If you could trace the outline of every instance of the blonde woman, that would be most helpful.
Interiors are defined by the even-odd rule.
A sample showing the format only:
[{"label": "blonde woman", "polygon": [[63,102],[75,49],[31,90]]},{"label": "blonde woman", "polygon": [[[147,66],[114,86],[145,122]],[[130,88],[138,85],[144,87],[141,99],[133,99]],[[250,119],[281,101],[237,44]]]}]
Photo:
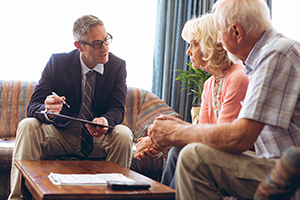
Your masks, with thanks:
[{"label": "blonde woman", "polygon": [[[182,32],[182,38],[190,44],[186,54],[190,56],[190,59],[194,68],[202,68],[213,75],[205,82],[199,119],[199,124],[211,124],[227,122],[231,122],[236,119],[241,108],[240,102],[244,99],[248,84],[248,77],[243,73],[244,67],[241,61],[237,60],[222,47],[217,41],[218,32],[214,25],[213,18],[213,14],[207,14],[200,17],[189,20],[185,25]],[[162,179],[162,183],[175,189],[175,174],[177,157],[182,147],[174,143],[173,146],[169,152],[168,159]],[[137,146],[136,158],[141,158],[154,155],[158,153],[166,147],[162,146],[158,147],[154,145],[148,137],[146,137],[139,140]],[[147,131],[151,132],[151,125]],[[179,120],[178,123],[186,123]],[[168,127],[160,127],[164,129]]]}]

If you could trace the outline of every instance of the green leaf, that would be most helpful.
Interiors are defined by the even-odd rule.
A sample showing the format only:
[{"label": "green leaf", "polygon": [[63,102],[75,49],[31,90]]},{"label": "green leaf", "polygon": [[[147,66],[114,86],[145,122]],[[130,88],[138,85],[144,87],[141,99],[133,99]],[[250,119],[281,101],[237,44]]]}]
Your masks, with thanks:
[{"label": "green leaf", "polygon": [[205,82],[209,77],[210,79],[211,74],[202,69],[194,68],[192,67],[192,63],[188,62],[189,63],[185,63],[189,66],[190,69],[186,71],[178,69],[173,71],[182,72],[176,77],[175,81],[181,81],[181,86],[183,86],[183,87],[180,92],[185,91],[183,90],[188,90],[188,95],[194,95],[192,99],[192,105],[195,105],[196,101],[200,103],[202,99],[201,98],[203,91],[203,87]]}]

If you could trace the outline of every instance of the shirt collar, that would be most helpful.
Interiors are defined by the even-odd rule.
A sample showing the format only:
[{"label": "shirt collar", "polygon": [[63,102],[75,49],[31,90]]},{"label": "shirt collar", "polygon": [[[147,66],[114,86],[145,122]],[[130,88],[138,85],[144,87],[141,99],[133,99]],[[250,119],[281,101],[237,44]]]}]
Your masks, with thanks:
[{"label": "shirt collar", "polygon": [[256,43],[254,47],[253,47],[244,64],[245,64],[245,73],[248,74],[254,70],[259,66],[257,65],[256,64],[257,58],[260,56],[263,51],[260,50],[268,43],[270,38],[274,35],[277,34],[276,30],[271,26],[270,26]]},{"label": "shirt collar", "polygon": [[[83,61],[81,57],[81,53],[80,55],[80,60],[81,64],[82,76],[83,76],[91,70],[91,69],[87,67],[85,63]],[[99,63],[100,64],[98,64],[92,69],[95,71],[101,74],[105,73],[104,72],[104,65]]]}]

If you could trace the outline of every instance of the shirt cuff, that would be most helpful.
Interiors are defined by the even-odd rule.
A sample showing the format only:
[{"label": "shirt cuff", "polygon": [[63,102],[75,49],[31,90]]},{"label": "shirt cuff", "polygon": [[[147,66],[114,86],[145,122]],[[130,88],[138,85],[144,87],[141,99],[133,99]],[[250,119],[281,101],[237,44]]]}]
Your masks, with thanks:
[{"label": "shirt cuff", "polygon": [[108,121],[105,117],[101,117],[106,123],[109,127]]},{"label": "shirt cuff", "polygon": [[56,116],[52,119],[51,120],[45,112],[44,116],[47,121],[52,123],[56,118]]}]

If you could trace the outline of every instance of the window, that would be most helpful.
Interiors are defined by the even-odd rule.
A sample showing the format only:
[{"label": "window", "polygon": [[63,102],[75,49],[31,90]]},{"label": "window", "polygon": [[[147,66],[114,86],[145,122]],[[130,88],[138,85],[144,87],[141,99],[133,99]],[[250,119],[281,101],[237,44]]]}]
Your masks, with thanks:
[{"label": "window", "polygon": [[106,29],[114,38],[110,46],[110,51],[119,57],[125,60],[127,64],[127,85],[143,88],[151,91],[154,41],[155,33],[156,7],[156,0],[89,0],[85,1],[75,0],[54,0],[50,1],[30,0],[13,0],[11,1],[1,1],[0,6],[1,10],[0,15],[0,22],[2,26],[0,34],[1,38],[1,68],[0,79],[11,80],[33,80],[38,81],[42,72],[52,53],[56,53],[69,52],[75,49],[72,31],[73,24],[76,19],[86,14],[92,14],[103,20]]},{"label": "window", "polygon": [[274,28],[280,33],[290,38],[295,40],[300,41],[300,29],[297,23],[300,17],[300,13],[298,9],[300,5],[300,4],[299,0],[272,0],[272,19]]}]

